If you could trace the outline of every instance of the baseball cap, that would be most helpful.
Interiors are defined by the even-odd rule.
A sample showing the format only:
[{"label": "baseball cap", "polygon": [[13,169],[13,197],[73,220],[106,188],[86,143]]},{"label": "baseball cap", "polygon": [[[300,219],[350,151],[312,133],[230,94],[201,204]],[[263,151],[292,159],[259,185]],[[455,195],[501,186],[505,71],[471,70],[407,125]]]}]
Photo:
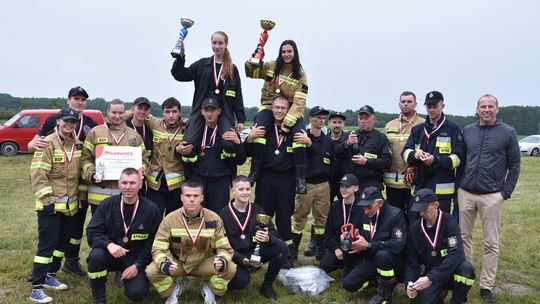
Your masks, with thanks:
[{"label": "baseball cap", "polygon": [[362,206],[368,206],[372,204],[377,200],[379,199],[383,199],[382,193],[381,192],[378,188],[373,186],[369,186],[364,189],[360,195],[360,200],[358,201],[357,205]]},{"label": "baseball cap", "polygon": [[443,97],[442,93],[441,93],[437,91],[432,91],[426,94],[425,104],[436,104],[440,102],[440,101],[444,101],[444,97]]},{"label": "baseball cap", "polygon": [[309,116],[327,115],[329,114],[329,111],[319,106],[314,106],[309,112]]},{"label": "baseball cap", "polygon": [[141,104],[147,104],[150,108],[151,106],[150,101],[145,97],[139,97],[135,99],[133,103],[133,106],[137,106]]},{"label": "baseball cap", "polygon": [[375,114],[374,111],[373,107],[372,107],[368,105],[365,105],[359,109],[358,114],[362,114],[363,113],[368,115],[371,116]]},{"label": "baseball cap", "polygon": [[82,95],[86,97],[84,98],[88,98],[89,96],[85,89],[79,86],[69,89],[68,98],[77,95]]},{"label": "baseball cap", "polygon": [[62,109],[58,114],[58,119],[65,120],[79,120],[79,115],[72,109]]},{"label": "baseball cap", "polygon": [[339,183],[344,185],[348,187],[355,186],[356,186],[359,184],[358,180],[354,174],[345,174],[342,178]]},{"label": "baseball cap", "polygon": [[423,189],[418,190],[416,194],[413,199],[414,203],[410,210],[413,211],[417,212],[421,212],[425,210],[429,205],[431,203],[438,200],[437,196],[436,195],[432,190],[427,188],[423,188]]},{"label": "baseball cap", "polygon": [[201,107],[204,108],[209,107],[220,108],[219,102],[216,99],[208,97],[203,100]]},{"label": "baseball cap", "polygon": [[335,117],[339,117],[343,119],[344,121],[346,120],[346,116],[341,112],[335,112],[331,114],[330,115],[328,119],[329,119],[329,120]]}]

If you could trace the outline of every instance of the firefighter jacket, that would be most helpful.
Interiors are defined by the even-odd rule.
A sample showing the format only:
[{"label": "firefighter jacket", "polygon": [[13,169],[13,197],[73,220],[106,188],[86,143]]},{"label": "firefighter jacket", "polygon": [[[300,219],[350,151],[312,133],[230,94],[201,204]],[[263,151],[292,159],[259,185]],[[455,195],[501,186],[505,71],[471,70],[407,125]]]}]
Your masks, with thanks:
[{"label": "firefighter jacket", "polygon": [[328,136],[321,132],[320,137],[315,137],[308,129],[307,133],[312,143],[311,146],[307,148],[307,170],[306,181],[307,183],[316,184],[329,181],[332,169],[333,153],[333,146]]},{"label": "firefighter jacket", "polygon": [[343,209],[343,200],[336,200],[331,204],[329,213],[327,218],[324,236],[324,246],[333,253],[335,249],[340,248],[340,237],[342,233],[341,228],[346,222],[353,224],[356,229],[361,229],[361,222],[363,215],[363,208],[356,204],[357,200],[356,200],[351,204],[345,204]]},{"label": "firefighter jacket", "polygon": [[[93,183],[92,177],[96,171],[95,163],[96,147],[101,146],[123,146],[140,147],[142,151],[142,163],[143,175],[146,176],[147,169],[149,165],[148,159],[148,155],[141,137],[136,131],[130,128],[124,123],[119,126],[112,126],[108,123],[97,126],[90,131],[85,141],[81,160],[82,174],[82,178],[89,183],[88,194],[88,203],[96,205],[103,200],[113,195],[120,194],[117,180],[105,180],[98,184]],[[115,140],[110,132],[114,132]],[[116,143],[116,139],[120,139],[120,143]]]},{"label": "firefighter jacket", "polygon": [[361,224],[358,228],[360,235],[364,237],[371,245],[367,250],[357,254],[358,258],[363,259],[373,259],[378,250],[385,250],[395,255],[399,255],[405,251],[405,247],[407,236],[407,229],[408,225],[404,215],[401,209],[391,206],[385,202],[379,210],[377,214],[370,219],[363,213]]},{"label": "firefighter jacket", "polygon": [[245,64],[246,77],[265,80],[262,90],[261,97],[261,109],[269,109],[274,99],[280,96],[286,97],[289,102],[290,106],[281,129],[289,130],[295,125],[297,121],[303,117],[306,105],[308,93],[308,87],[306,75],[303,69],[300,69],[300,79],[296,79],[292,77],[292,64],[288,63],[284,63],[281,68],[280,75],[275,75],[276,62],[272,61],[266,62],[259,66],[253,65],[248,58]]},{"label": "firefighter jacket", "polygon": [[340,144],[347,140],[347,133],[343,132],[342,131],[340,138],[336,140],[332,139],[330,133],[327,134],[327,136],[330,140],[333,153],[332,166],[331,177],[330,179],[331,185],[339,182],[345,173],[343,173],[345,170],[343,166],[343,161],[340,159],[336,157],[335,151],[335,147]]},{"label": "firefighter jacket", "polygon": [[246,118],[245,116],[243,99],[241,85],[241,81],[237,67],[233,65],[233,77],[225,77],[219,84],[219,93],[215,94],[215,87],[213,67],[213,57],[203,58],[195,62],[186,68],[185,65],[185,58],[182,56],[174,61],[171,71],[172,76],[178,81],[185,82],[194,81],[195,88],[192,106],[192,113],[200,113],[202,102],[205,97],[212,97],[217,99],[222,106],[223,110],[221,115],[223,116],[234,125],[233,113],[238,123],[244,123]]},{"label": "firefighter jacket", "polygon": [[405,185],[405,178],[404,174],[406,171],[408,164],[401,158],[401,153],[410,134],[413,127],[424,122],[424,118],[418,116],[415,111],[413,118],[409,120],[404,115],[400,114],[398,118],[390,121],[385,126],[384,131],[390,143],[392,150],[392,166],[384,172],[384,182],[386,186],[393,188],[402,189],[409,188],[409,185]]},{"label": "firefighter jacket", "polygon": [[183,207],[168,214],[163,220],[159,228],[152,246],[152,255],[153,261],[162,269],[162,263],[169,261],[178,261],[182,263],[182,267],[188,274],[200,263],[209,256],[214,255],[219,256],[225,259],[227,265],[231,262],[233,251],[226,236],[222,219],[214,212],[208,209],[202,207],[198,217],[192,218],[187,218]]},{"label": "firefighter jacket", "polygon": [[[282,140],[279,146],[276,137],[276,128],[272,128],[266,132],[264,137],[255,139],[254,143],[243,142],[249,155],[251,147],[257,142],[264,144],[265,148],[262,166],[265,172],[278,173],[293,172],[295,164],[294,161],[294,149],[299,148],[305,148],[304,144],[294,143],[292,135],[287,135],[279,128],[277,132]],[[277,150],[279,153],[275,154]]]},{"label": "firefighter jacket", "polygon": [[[415,189],[428,188],[434,191],[439,199],[450,199],[454,196],[455,190],[456,174],[455,172],[463,158],[463,140],[461,132],[458,125],[448,119],[442,114],[436,127],[427,120],[422,124],[413,127],[411,134],[404,147],[402,153],[403,159],[410,165],[417,164],[419,168],[416,181],[413,185]],[[420,149],[435,156],[432,165],[426,165],[420,160],[415,158],[415,151]]]},{"label": "firefighter jacket", "polygon": [[54,206],[54,211],[62,213],[69,216],[74,215],[78,210],[78,187],[82,146],[81,142],[71,136],[66,138],[58,137],[56,133],[52,133],[45,138],[49,143],[49,147],[43,150],[35,150],[30,169],[31,188],[34,195],[35,203],[35,211],[41,211],[51,205]]},{"label": "firefighter jacket", "polygon": [[[151,250],[152,245],[155,235],[160,223],[162,216],[154,203],[144,197],[140,196],[135,216],[132,218],[135,206],[131,204],[129,212],[127,211],[128,207],[124,207],[125,212],[123,220],[121,210],[121,195],[116,195],[103,200],[93,215],[91,220],[86,229],[88,243],[91,248],[101,248],[107,251],[107,245],[111,242],[129,250],[128,255],[136,255],[135,261],[138,271],[142,271],[152,261]],[[127,235],[128,239],[127,243],[123,241],[124,236],[124,224],[129,227]]]},{"label": "firefighter jacket", "polygon": [[[233,200],[220,211],[219,215],[223,220],[226,233],[230,244],[234,251],[232,259],[237,265],[242,265],[244,257],[250,259],[250,253],[254,250],[257,243],[257,240],[255,236],[257,229],[262,228],[257,222],[256,219],[257,214],[266,214],[261,206],[250,202],[251,212],[240,212],[232,204]],[[268,225],[270,240],[268,244],[274,244],[278,239],[278,235],[271,221]],[[236,222],[236,221],[230,211],[234,212],[241,224],[245,224],[248,220],[245,230],[243,232]],[[240,237],[244,234],[244,238]]]},{"label": "firefighter jacket", "polygon": [[175,152],[175,147],[183,141],[186,124],[181,120],[173,126],[167,126],[163,119],[157,119],[149,115],[145,123],[153,131],[153,150],[152,157],[150,161],[150,166],[149,173],[147,177],[147,184],[149,188],[158,191],[161,185],[163,174],[169,190],[173,190],[178,189],[185,180],[184,168],[180,158]]},{"label": "firefighter jacket", "polygon": [[142,137],[149,159],[151,159],[153,147],[153,133],[151,129],[149,128],[144,124],[140,127],[138,127],[134,126],[132,120],[130,119],[131,120],[126,119],[126,123],[128,127],[133,129]]},{"label": "firefighter jacket", "polygon": [[246,153],[243,144],[234,145],[234,151],[226,152],[223,147],[223,139],[219,136],[219,132],[216,132],[215,140],[212,140],[210,135],[213,133],[214,129],[208,128],[207,132],[208,136],[205,140],[205,147],[203,151],[201,151],[201,144],[194,146],[193,152],[189,155],[181,156],[182,162],[193,164],[193,171],[199,175],[206,177],[213,177],[236,176],[238,166],[242,165],[246,160]]},{"label": "firefighter jacket", "polygon": [[439,214],[437,220],[442,216],[439,235],[440,236],[436,237],[436,225],[430,228],[423,224],[425,231],[429,237],[431,242],[435,241],[436,246],[434,250],[421,229],[422,222],[422,218],[416,220],[410,225],[407,243],[407,260],[405,268],[404,282],[415,281],[422,276],[426,276],[435,284],[448,281],[452,276],[457,268],[465,261],[463,247],[459,225],[456,219],[452,216],[439,210]]},{"label": "firefighter jacket", "polygon": [[[392,151],[387,136],[374,129],[366,132],[355,131],[358,136],[358,144],[348,146],[346,140],[336,146],[335,151],[336,157],[341,159],[344,170],[343,174],[351,173],[356,176],[360,183],[377,181],[382,183],[383,174],[383,170],[390,168],[392,161]],[[362,155],[369,160],[365,165],[357,165],[353,163],[351,159],[353,155]],[[346,138],[349,138],[347,133]]]}]

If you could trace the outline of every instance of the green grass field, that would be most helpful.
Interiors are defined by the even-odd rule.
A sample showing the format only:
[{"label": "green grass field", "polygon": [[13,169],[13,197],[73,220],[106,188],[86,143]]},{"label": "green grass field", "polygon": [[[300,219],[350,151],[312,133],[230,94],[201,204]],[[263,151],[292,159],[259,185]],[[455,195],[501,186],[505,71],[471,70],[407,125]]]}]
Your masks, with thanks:
[{"label": "green grass field", "polygon": [[[510,200],[505,203],[503,218],[503,233],[496,292],[499,303],[540,303],[540,273],[537,268],[540,260],[540,209],[537,204],[540,193],[538,182],[540,175],[540,158],[522,158],[522,171],[517,188]],[[0,232],[0,303],[25,303],[31,287],[26,279],[31,269],[37,243],[37,226],[32,197],[29,188],[30,155],[20,155],[15,157],[0,156]],[[362,303],[370,297],[375,290],[351,294],[339,289],[340,272],[331,274],[336,279],[327,290],[318,297],[293,294],[287,290],[277,281],[275,285],[281,303]],[[69,290],[62,292],[48,292],[57,303],[91,303],[91,297],[87,278],[74,278],[60,272],[58,278],[69,285]],[[252,283],[246,290],[232,292],[223,298],[217,300],[221,303],[244,303],[267,302],[257,291],[263,276],[263,271],[253,274]],[[200,281],[196,280],[189,280],[189,289],[183,293],[180,299],[181,303],[203,303],[199,292]],[[110,275],[107,290],[109,303],[129,303],[123,295],[123,290],[113,285]],[[478,276],[480,272],[481,234],[478,228],[475,234],[475,267]],[[477,283],[469,294],[469,303],[482,303]],[[401,287],[395,293],[395,303],[409,303]],[[164,303],[152,289],[146,303]],[[300,264],[316,264],[314,259],[301,257]],[[84,241],[82,257],[86,257],[88,253],[88,246]],[[305,236],[301,248],[308,244]],[[245,173],[246,165],[239,171]]]}]

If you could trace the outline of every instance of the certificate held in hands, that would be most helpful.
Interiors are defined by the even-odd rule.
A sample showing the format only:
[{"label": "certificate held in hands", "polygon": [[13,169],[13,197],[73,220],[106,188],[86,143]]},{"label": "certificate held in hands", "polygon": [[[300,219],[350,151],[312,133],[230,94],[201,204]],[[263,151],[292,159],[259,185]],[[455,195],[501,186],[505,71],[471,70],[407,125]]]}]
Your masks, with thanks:
[{"label": "certificate held in hands", "polygon": [[127,168],[131,167],[139,170],[139,174],[142,178],[142,151],[140,147],[120,146],[97,146],[96,149],[95,165],[96,171],[95,175],[97,179],[106,180],[119,180],[122,171]]}]

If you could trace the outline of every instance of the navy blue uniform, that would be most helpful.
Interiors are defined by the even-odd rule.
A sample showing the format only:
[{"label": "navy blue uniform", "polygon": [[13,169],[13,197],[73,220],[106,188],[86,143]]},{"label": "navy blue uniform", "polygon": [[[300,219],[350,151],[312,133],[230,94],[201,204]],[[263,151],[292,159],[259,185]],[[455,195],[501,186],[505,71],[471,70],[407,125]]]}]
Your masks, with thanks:
[{"label": "navy blue uniform", "polygon": [[459,226],[455,218],[449,214],[440,211],[437,220],[442,216],[440,230],[435,249],[431,247],[422,230],[421,225],[423,225],[424,229],[432,242],[435,238],[436,226],[428,228],[423,222],[421,218],[413,222],[409,228],[407,244],[407,260],[405,270],[404,282],[415,282],[419,277],[426,276],[431,280],[432,285],[419,293],[422,303],[436,303],[444,289],[449,289],[453,290],[453,294],[452,303],[463,303],[466,297],[468,291],[474,283],[474,269],[472,264],[465,259]]},{"label": "navy blue uniform", "polygon": [[[343,176],[345,171],[342,164],[342,160],[337,157],[334,152],[332,163],[332,167],[330,181],[330,202],[332,202],[336,199],[342,199],[339,189],[339,182]],[[331,139],[330,133],[326,135],[330,140],[331,146],[333,151],[335,151],[335,147],[340,144],[347,140],[347,133],[343,132],[342,133],[339,139],[335,140]]]}]

